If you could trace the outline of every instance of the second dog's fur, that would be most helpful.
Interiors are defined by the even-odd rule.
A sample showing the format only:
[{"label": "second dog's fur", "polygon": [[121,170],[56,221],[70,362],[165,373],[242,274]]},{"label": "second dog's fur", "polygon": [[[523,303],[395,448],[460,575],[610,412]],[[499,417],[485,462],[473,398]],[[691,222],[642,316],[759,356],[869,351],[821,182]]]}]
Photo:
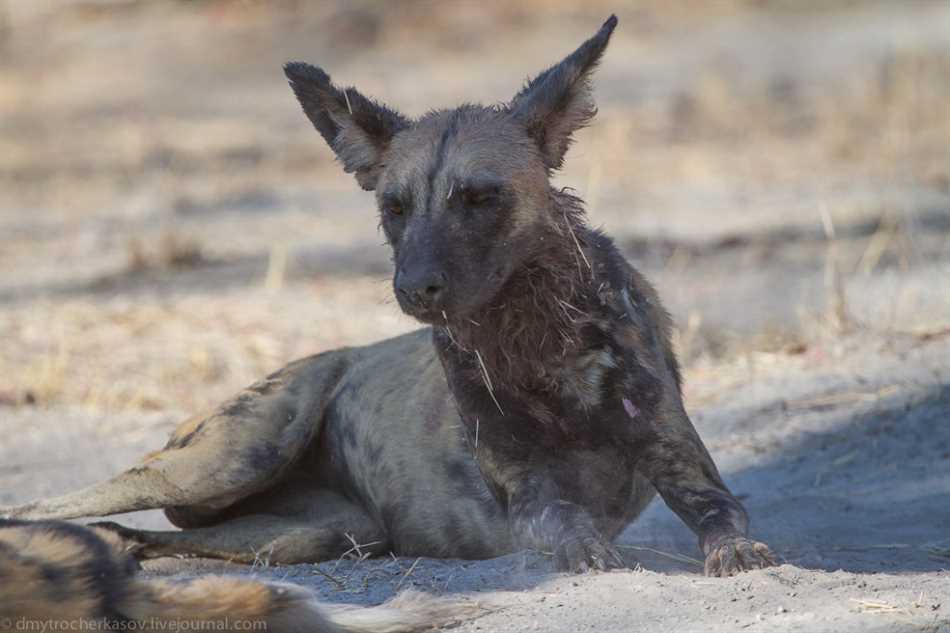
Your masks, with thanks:
[{"label": "second dog's fur", "polygon": [[247,577],[208,576],[191,579],[156,579],[137,575],[137,563],[126,550],[126,544],[110,531],[59,522],[29,522],[0,520],[0,631],[85,631],[108,630],[157,632],[182,630],[255,631],[270,633],[390,633],[429,630],[434,626],[477,615],[478,604],[444,600],[409,592],[384,605],[368,608],[345,608],[320,605],[309,591],[294,585],[267,582]]}]

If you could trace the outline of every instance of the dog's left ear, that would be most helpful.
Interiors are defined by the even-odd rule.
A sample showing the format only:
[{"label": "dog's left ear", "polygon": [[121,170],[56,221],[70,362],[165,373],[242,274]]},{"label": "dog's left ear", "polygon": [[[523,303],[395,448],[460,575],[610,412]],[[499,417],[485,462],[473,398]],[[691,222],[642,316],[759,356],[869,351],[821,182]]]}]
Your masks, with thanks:
[{"label": "dog's left ear", "polygon": [[618,21],[615,15],[611,15],[596,34],[561,62],[543,72],[529,82],[515,97],[509,105],[510,112],[525,125],[529,134],[539,145],[546,165],[550,169],[557,169],[562,165],[564,156],[572,140],[571,135],[590,121],[597,110],[592,98],[590,78],[606,47]]},{"label": "dog's left ear", "polygon": [[363,189],[374,190],[384,164],[384,153],[394,135],[400,130],[409,126],[409,121],[398,113],[366,97],[352,88],[340,89],[333,85],[329,76],[320,68],[302,62],[293,62],[285,65],[284,71],[297,98],[307,116],[333,150],[347,173],[353,173]]}]

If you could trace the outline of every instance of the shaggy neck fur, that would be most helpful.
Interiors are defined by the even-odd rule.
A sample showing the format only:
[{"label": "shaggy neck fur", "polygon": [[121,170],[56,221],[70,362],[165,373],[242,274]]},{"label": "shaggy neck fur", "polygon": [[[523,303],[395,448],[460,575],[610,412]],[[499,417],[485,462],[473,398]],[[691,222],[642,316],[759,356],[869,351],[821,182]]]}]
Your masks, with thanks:
[{"label": "shaggy neck fur", "polygon": [[590,314],[595,295],[591,260],[585,253],[588,231],[581,199],[564,192],[551,189],[551,219],[544,242],[547,246],[514,273],[492,302],[475,314],[461,318],[448,317],[448,322],[442,327],[456,346],[478,358],[491,381],[507,390],[557,390],[559,370],[567,358],[582,347],[581,328],[592,321]]}]

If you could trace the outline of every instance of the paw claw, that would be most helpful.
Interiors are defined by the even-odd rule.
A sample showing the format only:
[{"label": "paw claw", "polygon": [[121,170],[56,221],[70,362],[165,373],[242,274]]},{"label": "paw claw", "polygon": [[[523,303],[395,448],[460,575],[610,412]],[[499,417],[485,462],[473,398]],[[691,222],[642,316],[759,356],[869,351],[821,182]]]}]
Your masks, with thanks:
[{"label": "paw claw", "polygon": [[743,571],[766,568],[777,565],[778,561],[767,545],[742,537],[732,537],[718,544],[707,556],[705,564],[705,572],[707,576],[715,576],[724,577],[731,576]]},{"label": "paw claw", "polygon": [[592,569],[603,571],[622,568],[626,566],[618,551],[610,544],[606,542],[598,535],[572,539],[559,547],[556,553],[556,564],[559,570],[577,573],[586,573]]}]

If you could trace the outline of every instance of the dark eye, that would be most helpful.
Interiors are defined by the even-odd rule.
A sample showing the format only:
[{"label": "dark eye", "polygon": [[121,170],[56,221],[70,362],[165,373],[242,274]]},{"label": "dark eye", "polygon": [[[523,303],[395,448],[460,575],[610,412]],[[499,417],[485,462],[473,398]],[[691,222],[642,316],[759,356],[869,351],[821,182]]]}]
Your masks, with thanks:
[{"label": "dark eye", "polygon": [[466,188],[461,193],[461,200],[463,205],[467,207],[476,207],[484,205],[494,199],[495,194],[495,190],[479,190]]},{"label": "dark eye", "polygon": [[385,208],[386,213],[395,216],[402,216],[404,212],[403,208],[400,204],[396,203],[388,203]]}]

